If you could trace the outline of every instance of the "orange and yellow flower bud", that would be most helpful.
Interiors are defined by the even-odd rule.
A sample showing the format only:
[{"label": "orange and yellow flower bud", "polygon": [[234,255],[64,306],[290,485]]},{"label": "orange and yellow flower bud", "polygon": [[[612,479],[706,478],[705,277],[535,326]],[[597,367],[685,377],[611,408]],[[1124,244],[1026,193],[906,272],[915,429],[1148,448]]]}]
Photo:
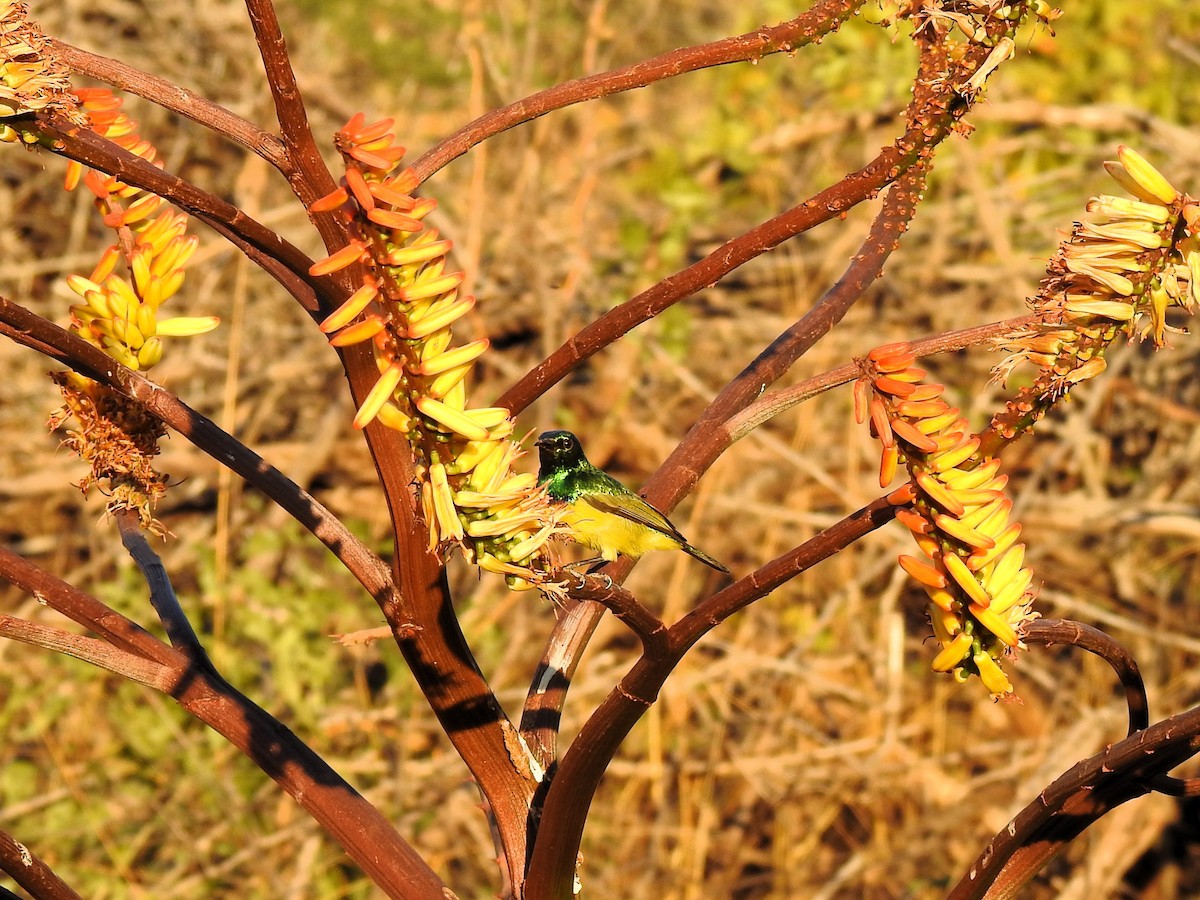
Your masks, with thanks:
[{"label": "orange and yellow flower bud", "polygon": [[411,196],[419,183],[411,170],[398,168],[404,151],[392,145],[391,119],[369,124],[360,112],[335,135],[347,170],[340,188],[310,206],[310,212],[339,214],[350,228],[351,242],[311,268],[311,275],[329,274],[360,262],[366,273],[364,283],[320,325],[334,347],[370,341],[381,375],[357,412],[354,425],[366,428],[372,421],[405,434],[417,455],[421,505],[429,528],[430,548],[444,550],[456,546],[481,568],[502,573],[515,585],[545,582],[544,545],[560,528],[554,511],[531,477],[511,475],[511,464],[522,452],[510,437],[514,428],[507,409],[468,407],[466,382],[475,363],[490,345],[485,338],[455,346],[452,327],[475,307],[475,297],[458,294],[466,275],[447,266],[452,244],[422,221],[437,205],[432,199]]},{"label": "orange and yellow flower bud", "polygon": [[[82,168],[73,162],[67,174],[68,189],[83,182],[95,197],[95,205],[105,224],[119,232],[119,241],[104,250],[89,277],[69,275],[66,284],[83,301],[70,307],[72,331],[130,369],[145,371],[161,362],[166,338],[199,335],[214,329],[220,321],[214,316],[183,316],[160,319],[160,307],[183,285],[185,267],[196,250],[197,238],[185,234],[187,217],[169,209],[161,198],[92,170],[81,178]],[[73,417],[80,426],[68,433],[66,443],[92,466],[82,485],[104,484],[108,509],[136,509],[145,527],[162,532],[151,513],[167,482],[152,466],[163,425],[132,402],[91,380],[69,372],[56,376],[66,404],[50,418],[54,427]],[[122,101],[105,88],[76,89],[70,97],[80,123],[152,164],[157,154],[152,145],[137,134],[135,123],[121,111]],[[0,3],[0,42],[5,41],[5,7]]]},{"label": "orange and yellow flower bud", "polygon": [[[925,558],[901,555],[900,566],[922,586],[929,600],[928,612],[940,648],[931,665],[935,671],[951,673],[959,681],[978,674],[994,697],[1004,696],[1013,690],[997,663],[1019,645],[1019,628],[1034,615],[1030,610],[1032,573],[1023,567],[1024,547],[1013,543],[1020,529],[1007,519],[1012,505],[1003,494],[1008,479],[999,472],[999,460],[980,456],[981,442],[955,408],[945,403],[941,386],[921,383],[922,371],[911,365],[916,359],[907,344],[894,344],[874,349],[860,364],[862,374],[856,386],[860,407],[869,409],[872,429],[884,444],[884,459],[894,452],[911,475],[910,490],[889,495],[892,502],[911,503],[911,508],[899,510],[897,517],[911,532]],[[882,435],[881,421],[898,440],[889,446]],[[1005,606],[995,602],[1003,591]]]},{"label": "orange and yellow flower bud", "polygon": [[898,515],[927,558],[901,557],[901,564],[925,589],[935,636],[941,648],[932,666],[961,680],[977,674],[994,697],[1013,691],[999,663],[1020,644],[1020,627],[1032,617],[1033,573],[1026,565],[1019,525],[1009,519],[1013,503],[1004,497],[1006,482],[995,456],[1004,444],[1028,430],[1076,384],[1105,372],[1105,348],[1120,335],[1148,337],[1159,347],[1171,329],[1165,320],[1171,306],[1193,311],[1200,294],[1200,205],[1175,187],[1144,158],[1125,146],[1106,169],[1132,197],[1100,196],[1088,203],[1089,220],[1076,225],[1051,262],[1038,293],[1030,302],[1038,322],[1006,338],[1002,345],[1011,354],[994,372],[1002,380],[1020,364],[1031,363],[1040,370],[1033,383],[1011,400],[981,436],[973,435],[964,419],[942,399],[940,386],[923,385],[910,348],[902,343],[878,347],[860,361],[861,375],[855,387],[855,409],[860,421],[867,420],[884,447],[881,474],[888,479],[898,463],[906,466],[912,479],[908,488],[889,495],[891,502],[913,504]]}]

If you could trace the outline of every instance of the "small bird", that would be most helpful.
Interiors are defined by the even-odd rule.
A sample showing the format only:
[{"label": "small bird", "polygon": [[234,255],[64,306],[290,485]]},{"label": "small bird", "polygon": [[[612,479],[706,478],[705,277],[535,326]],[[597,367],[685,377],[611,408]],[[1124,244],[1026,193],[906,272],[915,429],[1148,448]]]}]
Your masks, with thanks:
[{"label": "small bird", "polygon": [[682,550],[712,568],[729,573],[725,566],[691,544],[663,514],[611,476],[590,464],[576,436],[565,429],[543,432],[534,444],[539,448],[540,466],[538,483],[545,486],[551,499],[569,504],[569,510],[563,520],[571,527],[575,541],[599,551],[603,560],[612,562],[619,554],[636,559],[651,550]]}]

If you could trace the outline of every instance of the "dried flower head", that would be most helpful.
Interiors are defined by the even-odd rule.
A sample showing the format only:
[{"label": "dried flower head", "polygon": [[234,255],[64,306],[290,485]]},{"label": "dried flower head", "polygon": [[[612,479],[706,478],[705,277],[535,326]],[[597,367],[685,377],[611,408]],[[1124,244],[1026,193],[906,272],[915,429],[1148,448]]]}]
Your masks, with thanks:
[{"label": "dried flower head", "polygon": [[58,110],[79,125],[85,121],[78,111],[75,99],[69,91],[69,73],[53,57],[48,39],[36,24],[27,18],[27,4],[0,0],[0,141],[32,144],[39,140],[38,133],[30,128],[29,123],[17,117],[46,109]]}]

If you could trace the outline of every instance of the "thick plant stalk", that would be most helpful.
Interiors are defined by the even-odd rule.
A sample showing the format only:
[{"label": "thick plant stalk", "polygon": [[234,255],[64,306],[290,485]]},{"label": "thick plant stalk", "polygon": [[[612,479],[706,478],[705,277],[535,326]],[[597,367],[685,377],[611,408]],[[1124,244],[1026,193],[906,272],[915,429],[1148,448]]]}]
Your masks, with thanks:
[{"label": "thick plant stalk", "polygon": [[[387,121],[372,123],[357,115],[335,138],[346,173],[336,186],[319,153],[271,0],[246,0],[278,117],[278,138],[210,105],[193,104],[193,119],[230,135],[275,165],[304,204],[330,255],[316,264],[238,210],[162,169],[106,91],[70,92],[61,67],[41,66],[55,46],[25,26],[21,4],[0,2],[0,139],[42,146],[96,169],[86,180],[117,240],[89,275],[71,279],[77,297],[70,334],[0,299],[0,332],[67,363],[68,408],[83,422],[117,422],[121,434],[95,432],[106,446],[128,437],[147,466],[165,422],[179,427],[311,527],[370,591],[441,725],[480,785],[511,894],[563,898],[574,888],[580,836],[596,786],[625,738],[688,650],[727,617],[896,516],[910,529],[927,556],[902,563],[925,587],[938,645],[933,668],[964,678],[975,673],[995,697],[1012,691],[999,662],[1043,634],[1029,607],[1034,586],[995,457],[1079,382],[1104,372],[1104,351],[1118,336],[1139,334],[1163,344],[1169,306],[1192,307],[1200,268],[1196,205],[1127,147],[1109,171],[1135,199],[1098,198],[1062,249],[1020,329],[1008,327],[1004,372],[1024,363],[1039,367],[1037,378],[978,436],[915,367],[918,344],[878,348],[854,364],[862,410],[884,447],[881,482],[905,464],[913,480],[697,604],[674,624],[603,575],[560,583],[546,547],[559,529],[554,506],[511,463],[521,453],[511,418],[588,357],[755,256],[887,189],[883,211],[842,279],[726,386],[647,487],[648,498],[668,511],[734,441],[801,396],[845,379],[833,372],[781,399],[759,396],[840,320],[879,272],[916,211],[935,148],[957,130],[993,72],[1015,52],[1015,29],[1023,20],[1055,17],[1043,1],[900,4],[897,17],[910,20],[921,57],[903,133],[865,166],[594,321],[489,407],[468,403],[467,379],[489,342],[455,343],[454,325],[474,310],[444,240],[424,224],[434,202],[415,191],[439,167],[499,131],[575,102],[640,87],[679,73],[815,44],[864,5],[856,0],[819,0],[789,23],[660,56],[548,89],[469,123],[404,170]],[[158,318],[158,306],[178,288],[192,247],[163,198],[207,221],[289,290],[321,327],[343,364],[395,529],[392,572],[305,492],[139,373],[156,364],[164,338],[203,331],[201,317]],[[213,724],[312,810],[385,891],[398,897],[450,896],[438,878],[381,818],[278,724],[220,682],[175,603],[160,603],[176,648],[145,640],[132,623],[89,607],[82,620],[105,639],[82,638],[4,616],[4,634],[87,659],[174,695],[194,715],[230,714]],[[525,706],[520,733],[514,729],[476,662],[455,614],[444,560],[454,550],[516,587],[541,586],[566,606]],[[1102,762],[1124,767],[1115,779],[1102,767],[1056,787],[1050,821],[1021,820],[1021,840],[1040,834],[1060,843],[1074,826],[1145,789],[1190,791],[1158,768],[1195,752],[1195,724],[1186,718]],[[559,760],[556,733],[565,691],[602,609],[611,610],[640,639],[641,655]],[[1012,869],[990,873],[1001,893],[1043,860],[1028,844],[1012,854]],[[1134,729],[1148,722],[1135,665],[1119,660]],[[170,86],[126,68],[111,73],[170,107]],[[60,60],[103,75],[104,60],[59,46]],[[59,591],[60,606],[80,608],[80,597],[38,575],[33,581]],[[17,581],[29,571],[5,556],[0,568]],[[154,493],[153,477],[133,465],[142,494]],[[111,463],[93,478],[113,483],[121,467]],[[620,581],[632,566],[621,560],[605,573]],[[1104,644],[1081,631],[1067,639],[1080,646]],[[129,498],[119,515],[130,536]]]}]

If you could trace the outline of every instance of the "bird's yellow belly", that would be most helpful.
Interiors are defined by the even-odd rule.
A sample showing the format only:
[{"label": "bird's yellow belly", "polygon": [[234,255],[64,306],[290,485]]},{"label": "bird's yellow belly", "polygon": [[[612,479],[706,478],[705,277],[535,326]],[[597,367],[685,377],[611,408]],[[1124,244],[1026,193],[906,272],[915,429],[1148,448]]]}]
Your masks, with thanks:
[{"label": "bird's yellow belly", "polygon": [[618,554],[636,558],[651,550],[666,550],[679,549],[680,543],[672,537],[626,518],[598,510],[583,500],[573,502],[563,520],[571,527],[575,541],[599,551],[604,560],[614,561]]}]

